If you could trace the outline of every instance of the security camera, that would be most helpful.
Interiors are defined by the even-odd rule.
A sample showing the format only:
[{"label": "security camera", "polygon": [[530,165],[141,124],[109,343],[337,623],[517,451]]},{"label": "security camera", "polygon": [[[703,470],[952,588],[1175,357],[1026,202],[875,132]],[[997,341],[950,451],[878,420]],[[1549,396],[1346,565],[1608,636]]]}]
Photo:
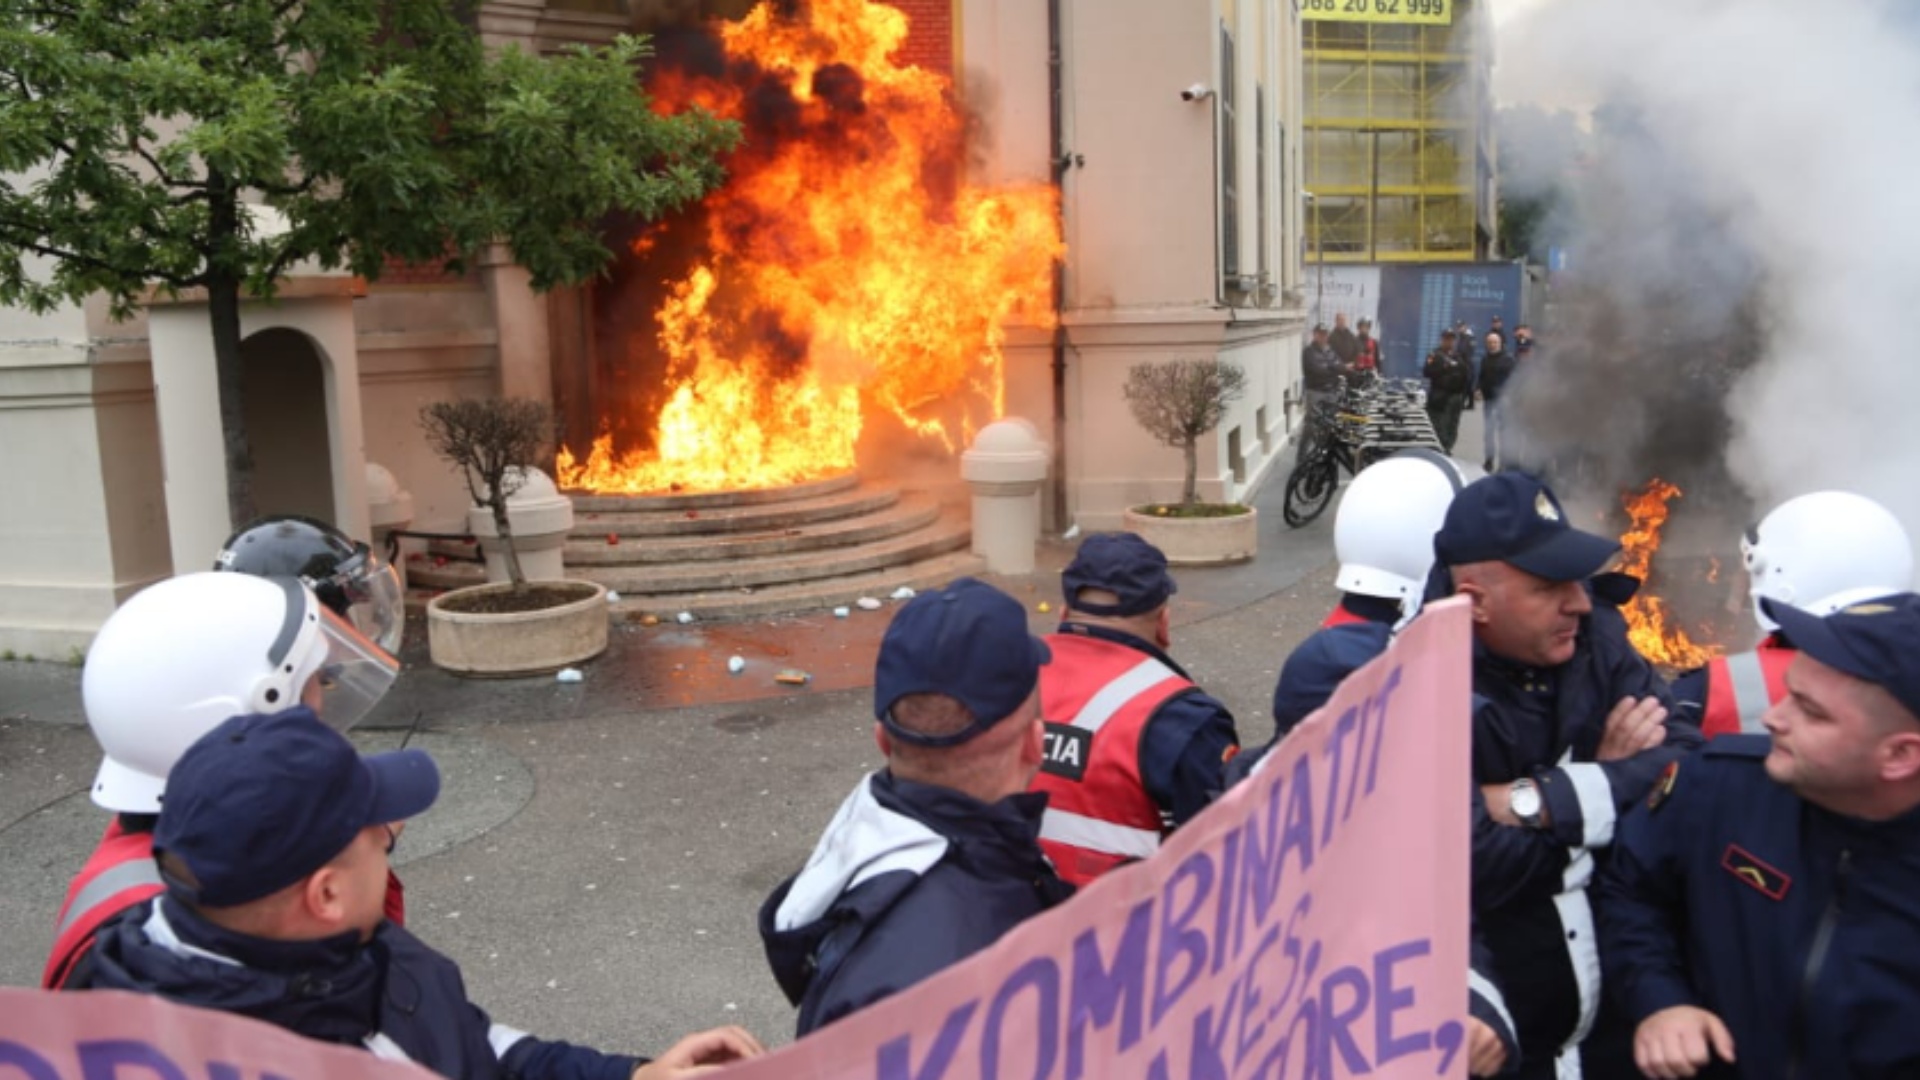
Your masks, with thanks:
[{"label": "security camera", "polygon": [[1212,95],[1212,89],[1201,83],[1196,83],[1181,91],[1180,95],[1182,100],[1190,102],[1206,98]]}]

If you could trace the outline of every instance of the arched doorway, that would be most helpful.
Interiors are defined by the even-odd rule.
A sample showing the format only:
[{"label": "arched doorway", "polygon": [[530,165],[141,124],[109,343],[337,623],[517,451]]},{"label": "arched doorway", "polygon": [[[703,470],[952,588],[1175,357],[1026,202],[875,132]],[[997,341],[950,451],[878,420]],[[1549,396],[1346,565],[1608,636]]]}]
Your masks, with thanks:
[{"label": "arched doorway", "polygon": [[314,341],[304,333],[286,328],[268,328],[242,341],[242,388],[245,422],[254,462],[254,501],[260,515],[298,513],[334,524],[336,517],[328,402],[328,382],[325,357]]}]

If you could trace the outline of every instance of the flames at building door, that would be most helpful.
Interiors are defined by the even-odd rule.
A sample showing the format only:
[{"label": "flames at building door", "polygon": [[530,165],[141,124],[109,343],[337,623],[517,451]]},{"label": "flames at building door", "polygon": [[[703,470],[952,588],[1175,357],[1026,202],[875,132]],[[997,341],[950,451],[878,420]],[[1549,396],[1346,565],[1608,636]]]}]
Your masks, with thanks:
[{"label": "flames at building door", "polygon": [[[1003,410],[1002,334],[1009,321],[1051,326],[1050,270],[1062,251],[1055,193],[1048,185],[990,188],[965,182],[966,124],[946,76],[896,59],[909,27],[901,11],[869,0],[764,3],[742,21],[720,25],[703,39],[705,55],[664,57],[649,86],[663,110],[697,106],[742,123],[744,143],[727,161],[728,180],[695,211],[641,231],[631,246],[643,272],[656,267],[658,304],[627,321],[624,341],[596,345],[658,354],[644,389],[603,410],[643,401],[649,417],[601,415],[598,436],[583,457],[562,446],[556,468],[562,487],[626,493],[765,487],[852,470],[863,426],[877,418],[951,450]],[[693,251],[689,257],[661,258],[667,248]]]}]

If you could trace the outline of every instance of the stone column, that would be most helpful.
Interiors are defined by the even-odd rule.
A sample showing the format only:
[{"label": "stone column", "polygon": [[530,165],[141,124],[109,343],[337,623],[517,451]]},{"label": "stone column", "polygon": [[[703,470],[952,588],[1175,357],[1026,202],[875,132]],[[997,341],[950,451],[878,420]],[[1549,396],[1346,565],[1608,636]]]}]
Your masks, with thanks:
[{"label": "stone column", "polygon": [[480,273],[487,290],[496,327],[500,364],[500,391],[503,396],[528,398],[550,404],[553,399],[551,346],[546,299],[532,291],[529,272],[514,263],[504,244],[486,247],[479,260]]}]

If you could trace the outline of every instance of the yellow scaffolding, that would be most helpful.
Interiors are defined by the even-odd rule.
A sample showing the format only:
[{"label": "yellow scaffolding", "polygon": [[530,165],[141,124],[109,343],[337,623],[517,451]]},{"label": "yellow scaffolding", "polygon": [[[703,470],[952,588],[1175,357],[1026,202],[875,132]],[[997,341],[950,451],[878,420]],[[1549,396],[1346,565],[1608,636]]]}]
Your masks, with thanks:
[{"label": "yellow scaffolding", "polygon": [[1488,258],[1494,230],[1491,190],[1491,34],[1475,0],[1456,0],[1455,22],[1442,27],[1308,20],[1304,22],[1306,105],[1304,144],[1305,185],[1315,196],[1308,212],[1308,259],[1327,262],[1458,261]]}]

